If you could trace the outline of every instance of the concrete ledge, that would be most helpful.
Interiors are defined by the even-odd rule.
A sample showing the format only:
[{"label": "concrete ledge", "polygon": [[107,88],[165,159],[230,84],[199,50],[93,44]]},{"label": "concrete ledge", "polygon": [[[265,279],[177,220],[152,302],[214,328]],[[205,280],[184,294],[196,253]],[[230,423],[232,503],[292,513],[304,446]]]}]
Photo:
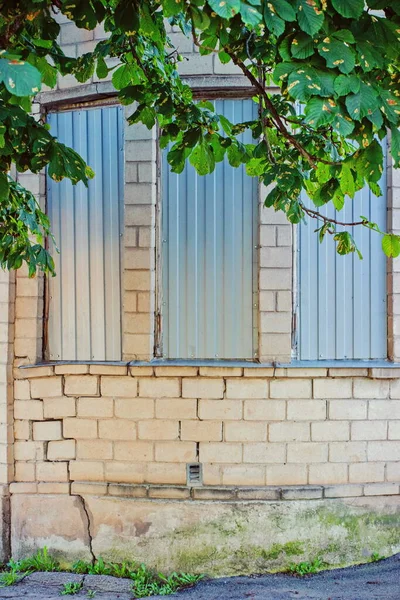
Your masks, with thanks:
[{"label": "concrete ledge", "polygon": [[[98,497],[105,496],[118,498],[179,500],[186,501],[233,501],[237,502],[256,501],[268,502],[301,500],[343,498],[371,496],[395,496],[400,495],[400,483],[349,484],[318,486],[313,485],[295,486],[268,486],[250,487],[210,486],[144,485],[74,481],[71,485],[71,496],[89,495]],[[10,487],[11,495],[27,495],[35,493],[42,493],[35,483],[13,483]]]}]

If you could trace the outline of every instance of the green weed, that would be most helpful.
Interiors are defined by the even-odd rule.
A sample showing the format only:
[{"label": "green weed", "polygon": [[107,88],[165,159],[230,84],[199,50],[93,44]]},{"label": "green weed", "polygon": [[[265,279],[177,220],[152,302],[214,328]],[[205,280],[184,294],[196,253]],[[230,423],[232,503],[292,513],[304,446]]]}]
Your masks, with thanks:
[{"label": "green weed", "polygon": [[44,547],[43,550],[38,550],[36,554],[31,557],[18,561],[14,561],[11,559],[8,565],[12,570],[27,572],[39,571],[50,572],[54,572],[59,571],[60,566],[57,560],[56,560],[50,555],[49,555],[47,547]]},{"label": "green weed", "polygon": [[136,563],[125,561],[121,563],[109,563],[112,573],[111,573],[114,577],[123,578],[130,578],[132,572],[134,572],[136,568]]},{"label": "green weed", "polygon": [[24,573],[20,573],[14,570],[12,570],[8,572],[1,573],[0,578],[0,587],[8,587],[13,585],[20,581],[23,576],[26,574]]},{"label": "green weed", "polygon": [[299,576],[304,576],[309,574],[313,574],[318,572],[326,567],[326,563],[319,558],[310,561],[306,561],[298,563],[291,563],[289,566],[289,572],[295,574]]},{"label": "green weed", "polygon": [[68,582],[63,585],[63,590],[59,593],[62,595],[74,595],[78,594],[83,587],[83,583],[81,582]]},{"label": "green weed", "polygon": [[92,599],[93,598],[95,597],[96,593],[96,591],[89,589],[87,592],[87,597]]},{"label": "green weed", "polygon": [[135,563],[127,561],[120,563],[106,562],[100,557],[94,564],[79,560],[72,565],[71,571],[78,574],[85,574],[108,575],[120,578],[129,578],[136,567]]},{"label": "green weed", "polygon": [[88,573],[89,563],[86,562],[82,560],[79,560],[74,563],[73,564],[70,570],[75,573],[78,574],[86,574]]},{"label": "green weed", "polygon": [[377,562],[385,559],[386,557],[379,554],[380,553],[375,552],[371,554],[370,558],[370,562]]},{"label": "green weed", "polygon": [[169,577],[162,574],[155,574],[143,564],[130,575],[134,582],[132,586],[132,591],[136,598],[140,598],[157,595],[170,595],[184,588],[191,587],[201,579],[202,575],[193,575],[182,573],[172,573]]}]

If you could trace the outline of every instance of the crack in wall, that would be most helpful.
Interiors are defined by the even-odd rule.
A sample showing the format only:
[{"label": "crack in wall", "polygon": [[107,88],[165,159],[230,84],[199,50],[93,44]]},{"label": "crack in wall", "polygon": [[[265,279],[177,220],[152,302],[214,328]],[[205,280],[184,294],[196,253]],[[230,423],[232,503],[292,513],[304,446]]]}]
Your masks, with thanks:
[{"label": "crack in wall", "polygon": [[90,513],[87,506],[83,496],[78,494],[74,494],[75,497],[80,500],[81,506],[84,513],[86,517],[86,527],[89,550],[92,558],[92,564],[94,564],[97,560],[93,550],[93,537],[91,533],[91,524]]}]

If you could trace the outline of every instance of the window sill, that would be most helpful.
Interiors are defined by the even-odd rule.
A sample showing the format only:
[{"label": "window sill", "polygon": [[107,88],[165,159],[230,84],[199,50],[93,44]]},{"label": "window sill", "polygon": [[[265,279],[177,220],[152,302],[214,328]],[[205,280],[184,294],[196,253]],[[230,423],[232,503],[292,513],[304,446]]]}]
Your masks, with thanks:
[{"label": "window sill", "polygon": [[[396,376],[400,376],[400,363],[386,360],[331,360],[309,361],[294,360],[292,363],[274,363],[272,362],[264,363],[242,360],[196,360],[176,359],[170,360],[157,358],[150,361],[44,361],[33,364],[21,365],[18,369],[29,369],[42,367],[83,366],[87,366],[89,371],[89,367],[120,367],[124,368],[133,367],[197,367],[220,368],[244,368],[248,369],[303,370],[311,369],[314,370],[342,369],[379,370],[384,369],[388,371],[398,370],[399,372]],[[280,371],[279,376],[284,375]]]}]

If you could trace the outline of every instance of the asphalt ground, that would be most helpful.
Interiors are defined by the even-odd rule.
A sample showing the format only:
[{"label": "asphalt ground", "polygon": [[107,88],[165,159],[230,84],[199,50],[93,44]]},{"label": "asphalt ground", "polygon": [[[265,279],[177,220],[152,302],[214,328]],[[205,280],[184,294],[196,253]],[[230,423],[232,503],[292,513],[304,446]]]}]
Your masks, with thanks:
[{"label": "asphalt ground", "polygon": [[[196,586],[168,597],[172,599],[187,600],[351,600],[400,600],[400,554],[381,561],[348,568],[326,571],[302,578],[283,574],[243,577],[233,577],[202,581]],[[66,573],[34,573],[13,586],[0,589],[0,599],[60,600],[64,582],[83,582],[81,592],[73,597],[80,600],[91,597],[97,600],[132,600],[131,581],[104,576],[88,575],[77,575]],[[153,596],[159,600],[166,596]]]}]

